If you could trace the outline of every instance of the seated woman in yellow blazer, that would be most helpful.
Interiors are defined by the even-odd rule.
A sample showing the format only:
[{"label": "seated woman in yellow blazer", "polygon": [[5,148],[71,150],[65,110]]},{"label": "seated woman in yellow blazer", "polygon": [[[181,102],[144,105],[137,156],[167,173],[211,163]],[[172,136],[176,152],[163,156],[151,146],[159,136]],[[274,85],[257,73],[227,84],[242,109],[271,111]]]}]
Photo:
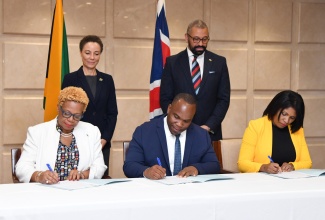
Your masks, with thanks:
[{"label": "seated woman in yellow blazer", "polygon": [[263,113],[263,117],[249,122],[249,125],[246,129],[243,138],[238,161],[238,167],[241,172],[264,172],[268,173],[289,172],[294,170],[311,168],[312,163],[307,145],[305,139],[303,127],[304,114],[305,110],[303,99],[298,93],[290,90],[286,90],[279,93],[273,98]]}]

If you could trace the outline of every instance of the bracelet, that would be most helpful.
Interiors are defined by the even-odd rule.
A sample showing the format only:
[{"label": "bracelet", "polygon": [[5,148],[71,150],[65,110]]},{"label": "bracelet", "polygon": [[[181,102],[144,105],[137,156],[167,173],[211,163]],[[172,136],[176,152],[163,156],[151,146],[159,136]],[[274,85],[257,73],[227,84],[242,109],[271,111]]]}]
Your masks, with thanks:
[{"label": "bracelet", "polygon": [[83,171],[80,172],[81,179],[85,179],[85,175],[84,177]]},{"label": "bracelet", "polygon": [[40,176],[43,172],[44,171],[39,171],[36,176],[35,178],[35,182],[40,182],[38,180]]},{"label": "bracelet", "polygon": [[78,175],[80,175],[80,179],[85,179],[85,177],[83,173],[83,171],[78,171]]}]

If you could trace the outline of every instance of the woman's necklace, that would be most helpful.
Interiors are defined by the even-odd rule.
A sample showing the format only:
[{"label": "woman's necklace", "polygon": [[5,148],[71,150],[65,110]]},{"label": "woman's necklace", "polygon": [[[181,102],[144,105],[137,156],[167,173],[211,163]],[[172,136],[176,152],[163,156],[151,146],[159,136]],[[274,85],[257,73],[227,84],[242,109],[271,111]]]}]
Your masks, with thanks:
[{"label": "woman's necklace", "polygon": [[70,133],[64,133],[60,127],[57,121],[56,130],[58,131],[62,137],[67,138],[72,136],[73,129]]},{"label": "woman's necklace", "polygon": [[71,137],[72,136],[72,132],[68,133],[61,132],[60,135],[63,137],[68,138],[66,137]]}]

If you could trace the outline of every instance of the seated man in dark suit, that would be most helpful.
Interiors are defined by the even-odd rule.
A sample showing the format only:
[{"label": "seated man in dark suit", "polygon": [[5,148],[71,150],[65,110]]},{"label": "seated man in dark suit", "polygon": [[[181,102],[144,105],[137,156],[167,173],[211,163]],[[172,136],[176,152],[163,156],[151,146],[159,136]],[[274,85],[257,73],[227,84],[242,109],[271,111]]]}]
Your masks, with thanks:
[{"label": "seated man in dark suit", "polygon": [[211,145],[211,140],[207,131],[197,125],[192,123],[192,120],[196,110],[196,100],[191,94],[181,93],[174,97],[173,101],[168,107],[167,116],[158,118],[145,123],[135,129],[123,167],[125,176],[133,178],[138,177],[145,177],[151,179],[160,179],[168,176],[177,175],[181,177],[195,176],[199,174],[212,174],[219,173],[220,169],[218,160]]}]

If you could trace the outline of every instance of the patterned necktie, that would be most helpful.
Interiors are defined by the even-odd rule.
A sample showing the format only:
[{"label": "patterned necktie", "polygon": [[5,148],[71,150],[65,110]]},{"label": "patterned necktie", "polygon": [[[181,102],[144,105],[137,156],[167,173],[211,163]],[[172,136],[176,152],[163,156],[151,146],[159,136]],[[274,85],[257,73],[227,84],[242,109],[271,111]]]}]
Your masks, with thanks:
[{"label": "patterned necktie", "polygon": [[177,136],[176,134],[175,148],[174,165],[174,170],[173,175],[177,175],[181,170],[182,166],[181,161],[181,149],[179,137],[180,135],[179,133]]},{"label": "patterned necktie", "polygon": [[197,61],[197,56],[194,55],[194,58],[192,62],[192,73],[191,71],[192,80],[194,88],[196,94],[198,94],[200,87],[201,80],[200,67]]}]

